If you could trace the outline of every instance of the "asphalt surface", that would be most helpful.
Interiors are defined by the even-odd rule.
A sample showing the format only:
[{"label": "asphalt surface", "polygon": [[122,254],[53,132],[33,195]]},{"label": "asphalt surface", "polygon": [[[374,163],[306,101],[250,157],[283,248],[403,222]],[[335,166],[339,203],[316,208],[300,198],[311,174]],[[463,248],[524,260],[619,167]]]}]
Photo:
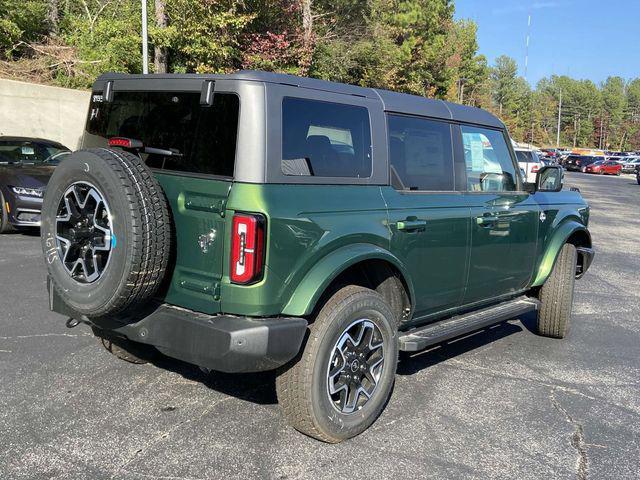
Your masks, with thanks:
[{"label": "asphalt surface", "polygon": [[568,183],[579,186],[592,207],[591,229],[597,256],[589,273],[577,283],[572,330],[565,341],[542,338],[531,332],[533,317],[516,320],[401,361],[392,400],[378,421],[363,435],[339,445],[326,445],[302,435],[285,425],[276,402],[272,375],[204,375],[196,367],[166,358],[144,366],[122,362],[101,347],[86,325],[67,330],[62,317],[49,311],[38,236],[20,234],[0,235],[0,478],[115,479],[308,478],[405,478],[632,479],[640,476],[640,303],[638,242],[640,238],[640,188],[631,176],[609,177],[568,174]]}]

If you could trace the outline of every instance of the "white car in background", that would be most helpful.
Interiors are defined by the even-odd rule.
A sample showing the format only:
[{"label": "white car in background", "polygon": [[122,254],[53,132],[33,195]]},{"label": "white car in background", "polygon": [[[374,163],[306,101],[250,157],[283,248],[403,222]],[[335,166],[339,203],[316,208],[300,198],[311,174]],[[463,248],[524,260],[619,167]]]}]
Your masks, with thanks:
[{"label": "white car in background", "polygon": [[536,151],[532,149],[520,148],[514,148],[519,166],[523,172],[524,180],[528,183],[535,183],[537,173],[544,165]]},{"label": "white car in background", "polygon": [[640,157],[634,156],[628,156],[622,164],[622,173],[633,173],[637,170],[635,169],[640,166]]}]

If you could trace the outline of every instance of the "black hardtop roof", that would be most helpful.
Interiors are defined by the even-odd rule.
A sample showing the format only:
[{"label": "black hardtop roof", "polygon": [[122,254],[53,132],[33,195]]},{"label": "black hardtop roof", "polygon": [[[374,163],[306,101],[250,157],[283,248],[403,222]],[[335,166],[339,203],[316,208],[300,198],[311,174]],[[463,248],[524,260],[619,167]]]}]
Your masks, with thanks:
[{"label": "black hardtop roof", "polygon": [[94,91],[101,91],[105,82],[111,80],[126,81],[152,80],[178,82],[182,81],[227,80],[252,81],[270,84],[278,84],[324,91],[341,94],[351,95],[380,100],[385,111],[430,117],[503,128],[504,124],[495,116],[483,109],[458,104],[414,95],[352,85],[305,77],[269,72],[245,70],[229,74],[150,74],[146,75],[134,74],[106,73],[98,77],[94,85]]}]

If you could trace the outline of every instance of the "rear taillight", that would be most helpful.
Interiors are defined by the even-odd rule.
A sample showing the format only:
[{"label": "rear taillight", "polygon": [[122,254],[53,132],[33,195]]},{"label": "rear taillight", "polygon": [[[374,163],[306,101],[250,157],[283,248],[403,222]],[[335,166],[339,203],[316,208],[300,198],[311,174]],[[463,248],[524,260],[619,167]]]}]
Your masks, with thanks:
[{"label": "rear taillight", "polygon": [[539,169],[539,166],[538,165],[534,165],[533,167],[532,165],[531,172],[533,173],[537,173]]},{"label": "rear taillight", "polygon": [[264,217],[260,215],[242,214],[237,214],[233,216],[232,229],[230,278],[233,283],[242,284],[254,283],[262,278],[264,261],[264,250],[265,222]]}]

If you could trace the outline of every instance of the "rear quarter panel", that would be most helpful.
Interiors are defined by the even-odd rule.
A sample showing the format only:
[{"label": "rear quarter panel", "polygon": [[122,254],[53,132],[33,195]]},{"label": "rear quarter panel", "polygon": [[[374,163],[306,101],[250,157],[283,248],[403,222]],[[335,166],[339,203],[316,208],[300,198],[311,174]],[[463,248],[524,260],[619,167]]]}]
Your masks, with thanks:
[{"label": "rear quarter panel", "polygon": [[389,249],[389,236],[386,207],[378,186],[358,185],[311,185],[255,184],[235,183],[232,187],[227,206],[227,232],[231,231],[230,223],[235,212],[256,212],[265,215],[267,222],[265,273],[261,281],[252,285],[240,286],[229,282],[229,242],[225,242],[225,270],[221,291],[222,310],[226,313],[267,316],[280,314],[298,286],[310,270],[332,252],[351,244],[365,244],[385,250]]}]

